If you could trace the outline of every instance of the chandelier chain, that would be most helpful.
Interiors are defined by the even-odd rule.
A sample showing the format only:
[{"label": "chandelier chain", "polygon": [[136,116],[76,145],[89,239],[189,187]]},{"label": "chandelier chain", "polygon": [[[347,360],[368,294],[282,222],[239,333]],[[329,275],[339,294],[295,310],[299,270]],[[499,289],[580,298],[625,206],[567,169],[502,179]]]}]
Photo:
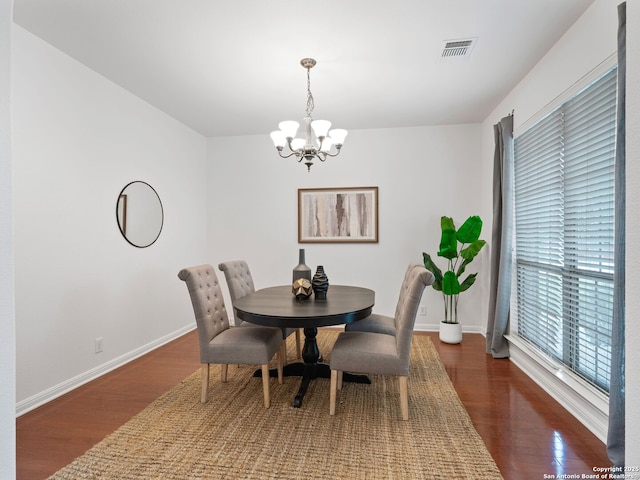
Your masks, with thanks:
[{"label": "chandelier chain", "polygon": [[307,68],[307,99],[306,112],[306,116],[311,117],[311,113],[313,112],[314,108],[314,101],[313,96],[311,92],[310,85],[310,68]]}]

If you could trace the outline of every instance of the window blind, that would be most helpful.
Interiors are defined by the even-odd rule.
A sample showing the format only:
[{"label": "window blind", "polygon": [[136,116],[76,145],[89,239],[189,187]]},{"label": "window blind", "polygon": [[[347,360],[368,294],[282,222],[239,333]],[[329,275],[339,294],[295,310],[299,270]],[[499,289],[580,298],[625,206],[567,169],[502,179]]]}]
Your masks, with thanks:
[{"label": "window blind", "polygon": [[514,142],[516,266],[518,335],[597,387],[608,392],[611,351],[611,333],[613,304],[614,174],[616,117],[616,72],[614,68],[517,137]]}]

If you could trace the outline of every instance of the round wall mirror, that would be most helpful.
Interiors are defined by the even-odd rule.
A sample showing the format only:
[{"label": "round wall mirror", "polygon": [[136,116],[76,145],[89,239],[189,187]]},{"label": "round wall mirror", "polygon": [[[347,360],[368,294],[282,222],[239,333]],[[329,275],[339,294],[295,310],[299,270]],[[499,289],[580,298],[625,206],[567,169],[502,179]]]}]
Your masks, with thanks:
[{"label": "round wall mirror", "polygon": [[163,225],[163,207],[156,190],[144,181],[135,181],[126,185],[121,191],[118,198],[116,212],[119,229],[125,239],[132,245],[139,248],[144,248],[153,244],[159,236]]}]

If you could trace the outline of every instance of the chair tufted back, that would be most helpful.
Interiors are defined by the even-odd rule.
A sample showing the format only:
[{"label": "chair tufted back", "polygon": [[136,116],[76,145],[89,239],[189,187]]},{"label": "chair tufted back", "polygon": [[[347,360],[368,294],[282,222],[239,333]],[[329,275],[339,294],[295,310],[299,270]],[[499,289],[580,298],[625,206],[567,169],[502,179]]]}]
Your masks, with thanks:
[{"label": "chair tufted back", "polygon": [[[235,303],[236,300],[254,292],[255,288],[250,270],[246,261],[240,260],[235,261],[229,261],[220,263],[218,267],[224,274],[229,290],[232,303]],[[245,322],[235,317],[235,325],[238,326]]]},{"label": "chair tufted back", "polygon": [[229,321],[218,279],[212,265],[201,265],[181,269],[177,276],[186,283],[190,296],[196,319],[199,337],[201,363],[208,363],[206,356],[209,344],[215,336],[229,328]]},{"label": "chair tufted back", "polygon": [[407,268],[404,278],[400,288],[399,297],[396,306],[394,317],[394,325],[397,330],[397,320],[405,301],[406,292],[410,289],[411,283],[412,271],[416,268],[421,266],[417,264],[410,264]]},{"label": "chair tufted back", "polygon": [[402,284],[395,315],[397,351],[400,357],[408,367],[408,362],[413,331],[416,315],[425,287],[432,284],[434,280],[434,275],[423,266],[419,265],[410,265],[406,273]]}]

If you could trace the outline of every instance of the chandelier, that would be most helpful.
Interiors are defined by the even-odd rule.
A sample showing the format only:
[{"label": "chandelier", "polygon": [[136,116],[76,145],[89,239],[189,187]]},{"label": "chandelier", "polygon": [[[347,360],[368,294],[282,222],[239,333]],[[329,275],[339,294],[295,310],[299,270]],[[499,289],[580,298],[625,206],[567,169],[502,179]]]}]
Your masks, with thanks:
[{"label": "chandelier", "polygon": [[[307,71],[307,96],[306,115],[303,120],[304,138],[295,138],[299,126],[298,122],[290,120],[278,123],[280,130],[275,131],[270,134],[279,155],[283,158],[288,158],[295,155],[299,163],[304,160],[309,172],[315,158],[323,162],[329,157],[334,157],[338,155],[348,132],[343,129],[333,129],[329,131],[332,123],[326,120],[313,120],[311,115],[314,108],[314,101],[310,86],[310,69],[316,65],[316,61],[311,58],[304,58],[299,62]],[[283,155],[285,145],[289,148]],[[335,153],[332,153],[332,147],[335,147]]]}]

